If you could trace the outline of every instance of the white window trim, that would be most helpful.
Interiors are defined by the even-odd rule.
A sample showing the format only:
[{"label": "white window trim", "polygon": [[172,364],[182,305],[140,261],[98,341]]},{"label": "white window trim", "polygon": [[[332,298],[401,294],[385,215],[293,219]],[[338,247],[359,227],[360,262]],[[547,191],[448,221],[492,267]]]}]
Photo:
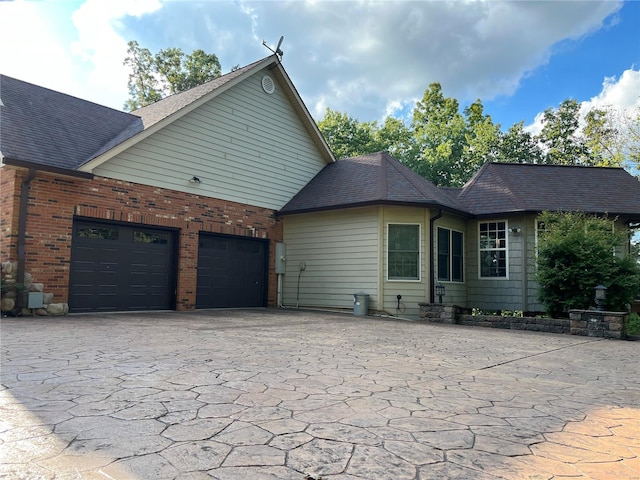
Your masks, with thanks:
[{"label": "white window trim", "polygon": [[[465,266],[465,241],[466,243],[464,232],[447,226],[440,225],[436,226],[436,243],[435,262],[436,281],[441,283],[464,284],[466,281],[467,274]],[[437,231],[437,230],[441,228],[449,231],[450,247],[452,250],[452,245],[453,245],[451,232],[456,232],[462,235],[462,281],[454,280],[452,279],[453,271],[453,256],[450,250],[449,261],[450,280],[441,280],[438,278],[438,262],[439,254],[438,247],[439,249],[438,240],[439,240]]]},{"label": "white window trim", "polygon": [[[422,260],[423,256],[422,247],[422,224],[409,222],[388,222],[386,225],[386,234],[385,257],[386,281],[391,282],[397,282],[418,283],[422,282]],[[401,279],[389,278],[389,225],[409,225],[418,226],[419,233],[418,242],[418,279]]]},{"label": "white window trim", "polygon": [[[509,266],[509,228],[508,220],[502,219],[496,220],[477,221],[477,239],[476,246],[478,254],[478,280],[495,280],[500,281],[509,280],[510,269]],[[491,250],[501,250],[505,251],[505,277],[486,277],[482,276],[481,254],[480,243],[480,225],[484,223],[498,223],[503,221],[505,224],[505,239],[506,245],[504,249],[488,249]]]}]

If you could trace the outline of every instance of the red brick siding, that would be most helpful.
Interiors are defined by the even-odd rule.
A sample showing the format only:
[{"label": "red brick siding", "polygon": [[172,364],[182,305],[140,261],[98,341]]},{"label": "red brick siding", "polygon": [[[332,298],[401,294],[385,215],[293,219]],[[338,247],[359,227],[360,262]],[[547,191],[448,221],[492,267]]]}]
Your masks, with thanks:
[{"label": "red brick siding", "polygon": [[12,260],[17,260],[17,239],[20,193],[19,189],[21,180],[18,178],[16,183],[16,171],[5,167],[0,168],[0,257],[3,263]]},{"label": "red brick siding", "polygon": [[[190,194],[100,177],[89,180],[38,172],[30,186],[26,239],[26,271],[31,273],[34,282],[43,283],[47,292],[54,293],[54,302],[67,302],[73,221],[74,217],[111,220],[154,226],[171,227],[179,230],[178,239],[179,248],[176,309],[186,310],[195,309],[198,244],[198,232],[202,231],[261,238],[270,240],[268,287],[268,305],[275,305],[277,283],[272,260],[275,256],[275,243],[282,240],[282,224],[275,219],[273,210]],[[3,260],[16,260],[10,244],[5,254],[5,233],[3,224]],[[17,220],[11,224],[12,238],[17,237]],[[3,223],[5,220],[5,194],[3,190]],[[17,218],[18,201],[13,201],[16,210],[12,217]],[[27,172],[17,172],[23,178]]]}]

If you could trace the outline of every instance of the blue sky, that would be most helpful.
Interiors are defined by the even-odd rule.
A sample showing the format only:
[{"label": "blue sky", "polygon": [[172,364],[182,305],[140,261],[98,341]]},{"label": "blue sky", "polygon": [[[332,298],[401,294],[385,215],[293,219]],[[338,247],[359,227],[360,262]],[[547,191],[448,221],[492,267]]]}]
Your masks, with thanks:
[{"label": "blue sky", "polygon": [[410,111],[431,82],[440,82],[446,95],[457,98],[464,107],[479,97],[494,120],[505,128],[521,120],[535,130],[535,120],[546,108],[558,106],[565,98],[576,98],[586,108],[605,105],[626,109],[640,109],[640,1],[530,1],[464,0],[456,1],[284,1],[44,0],[32,2],[0,0],[0,28],[6,41],[0,42],[0,73],[120,109],[127,97],[127,73],[122,64],[128,40],[134,40],[153,51],[178,45],[187,53],[197,48],[218,54],[224,73],[236,65],[245,65],[271,53],[261,44],[264,39],[273,46],[283,34],[284,65],[314,118],[320,119],[327,107],[344,112],[361,120],[381,120],[387,115]]}]

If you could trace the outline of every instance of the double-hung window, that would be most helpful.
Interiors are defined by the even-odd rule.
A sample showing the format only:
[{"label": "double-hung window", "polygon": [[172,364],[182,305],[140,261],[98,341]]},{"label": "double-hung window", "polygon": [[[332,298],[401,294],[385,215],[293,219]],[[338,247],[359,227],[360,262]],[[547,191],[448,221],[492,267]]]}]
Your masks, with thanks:
[{"label": "double-hung window", "polygon": [[444,281],[463,282],[463,233],[444,228],[439,227],[437,235],[438,244],[437,245],[437,262],[438,281]]},{"label": "double-hung window", "polygon": [[483,222],[479,224],[479,244],[480,278],[508,278],[507,252],[507,225],[505,221],[499,221],[497,222]]},{"label": "double-hung window", "polygon": [[420,280],[420,225],[416,224],[388,224],[388,237],[387,260],[388,273],[387,276],[389,280]]}]

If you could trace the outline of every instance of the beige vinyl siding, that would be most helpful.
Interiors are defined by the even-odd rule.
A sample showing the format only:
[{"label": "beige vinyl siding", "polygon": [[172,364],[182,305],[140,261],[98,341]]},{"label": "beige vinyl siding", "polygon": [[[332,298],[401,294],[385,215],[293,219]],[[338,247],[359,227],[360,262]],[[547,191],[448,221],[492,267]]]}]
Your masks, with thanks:
[{"label": "beige vinyl siding", "polygon": [[[278,210],[318,173],[326,164],[310,134],[304,127],[293,106],[277,82],[274,94],[266,94],[261,88],[261,79],[269,70],[264,70],[255,74],[191,112],[94,169],[96,175],[139,183]],[[194,175],[202,181],[199,185],[188,182]]]},{"label": "beige vinyl siding", "polygon": [[[377,263],[379,238],[377,208],[363,208],[287,216],[283,218],[283,234],[286,247],[286,273],[283,279],[283,305],[288,306],[333,308],[353,310],[353,294],[361,291],[370,295],[370,309],[377,309],[378,299],[378,270]],[[300,276],[299,266],[302,262],[307,266]],[[298,278],[300,279],[298,300]]]},{"label": "beige vinyl siding", "polygon": [[[444,214],[442,217],[434,222],[433,241],[434,250],[433,255],[435,278],[436,283],[442,283],[445,287],[445,294],[443,297],[443,303],[454,304],[460,306],[466,305],[467,299],[467,288],[466,288],[468,276],[468,257],[469,243],[466,232],[467,227],[464,219],[450,215]],[[438,258],[437,254],[438,242],[438,227],[459,232],[463,234],[463,282],[445,281],[438,282]],[[439,301],[437,295],[434,299],[436,303]]]},{"label": "beige vinyl siding", "polygon": [[[382,292],[383,303],[379,308],[384,312],[406,318],[418,319],[419,302],[428,302],[429,270],[428,240],[429,218],[429,210],[422,208],[398,207],[381,207],[381,222],[383,226],[383,247],[381,251],[382,255],[380,260],[383,267],[382,276]],[[387,266],[388,224],[420,224],[420,281],[387,280]],[[399,311],[397,308],[397,294],[402,296],[400,301],[401,307]]]}]

